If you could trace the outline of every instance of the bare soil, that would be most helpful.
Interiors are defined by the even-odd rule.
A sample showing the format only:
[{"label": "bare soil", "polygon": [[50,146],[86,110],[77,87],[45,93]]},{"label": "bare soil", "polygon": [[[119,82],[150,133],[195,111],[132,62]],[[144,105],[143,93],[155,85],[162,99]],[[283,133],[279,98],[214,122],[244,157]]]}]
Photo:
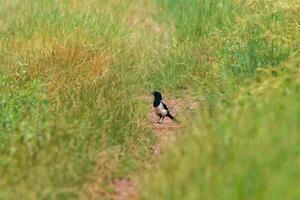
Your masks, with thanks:
[{"label": "bare soil", "polygon": [[112,199],[115,200],[137,200],[139,199],[139,195],[137,191],[137,187],[135,183],[132,179],[128,178],[123,179],[117,180],[114,183],[115,193]]}]

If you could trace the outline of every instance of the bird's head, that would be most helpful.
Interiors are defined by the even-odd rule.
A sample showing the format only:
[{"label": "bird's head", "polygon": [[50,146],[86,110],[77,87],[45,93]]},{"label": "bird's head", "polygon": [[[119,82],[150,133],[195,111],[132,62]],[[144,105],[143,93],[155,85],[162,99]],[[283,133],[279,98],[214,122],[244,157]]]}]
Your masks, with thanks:
[{"label": "bird's head", "polygon": [[151,93],[154,97],[156,99],[162,100],[162,96],[160,92],[156,91],[155,91]]}]

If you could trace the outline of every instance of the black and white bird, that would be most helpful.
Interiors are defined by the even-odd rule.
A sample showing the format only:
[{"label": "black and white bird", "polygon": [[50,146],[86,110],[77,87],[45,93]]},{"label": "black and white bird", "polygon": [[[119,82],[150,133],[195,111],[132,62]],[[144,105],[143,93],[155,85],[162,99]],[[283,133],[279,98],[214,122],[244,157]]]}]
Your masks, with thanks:
[{"label": "black and white bird", "polygon": [[155,113],[160,117],[158,123],[163,123],[163,121],[166,116],[175,121],[175,117],[171,115],[169,110],[167,106],[163,100],[162,97],[161,93],[157,91],[153,92],[152,93],[152,94],[154,97],[153,105]]}]

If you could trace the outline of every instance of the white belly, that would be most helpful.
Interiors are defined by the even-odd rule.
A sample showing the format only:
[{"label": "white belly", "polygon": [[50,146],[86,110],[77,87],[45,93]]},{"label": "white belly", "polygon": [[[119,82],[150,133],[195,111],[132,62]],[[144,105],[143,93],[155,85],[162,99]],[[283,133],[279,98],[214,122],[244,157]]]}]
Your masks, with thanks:
[{"label": "white belly", "polygon": [[166,116],[167,114],[167,110],[165,109],[164,108],[162,103],[160,103],[158,107],[155,108],[155,113],[159,115]]}]

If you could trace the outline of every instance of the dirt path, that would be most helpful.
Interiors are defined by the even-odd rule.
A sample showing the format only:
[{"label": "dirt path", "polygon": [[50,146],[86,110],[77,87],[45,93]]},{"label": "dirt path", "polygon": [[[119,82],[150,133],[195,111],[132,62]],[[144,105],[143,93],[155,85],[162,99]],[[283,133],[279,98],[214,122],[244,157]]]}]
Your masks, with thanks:
[{"label": "dirt path", "polygon": [[[149,103],[149,121],[154,134],[156,135],[158,139],[156,144],[152,147],[153,149],[153,153],[155,156],[159,155],[163,153],[164,146],[170,142],[178,129],[182,128],[182,125],[180,123],[176,123],[167,117],[162,124],[157,123],[159,117],[154,113],[152,105],[152,98],[148,97],[144,97]],[[134,180],[130,178],[126,178],[124,179],[114,180],[115,195],[114,193],[112,200],[138,200],[139,196],[137,186]],[[179,99],[172,99],[170,100],[165,100],[166,104],[169,105],[171,112],[175,117],[180,110],[184,109],[184,102]],[[194,103],[190,105],[190,109],[194,110],[197,105]],[[172,105],[176,105],[173,108]],[[182,101],[179,103],[177,102]]]},{"label": "dirt path", "polygon": [[139,198],[139,196],[136,183],[131,179],[129,178],[123,178],[125,179],[116,180],[114,183],[115,193],[112,198],[114,200],[138,200]]}]

